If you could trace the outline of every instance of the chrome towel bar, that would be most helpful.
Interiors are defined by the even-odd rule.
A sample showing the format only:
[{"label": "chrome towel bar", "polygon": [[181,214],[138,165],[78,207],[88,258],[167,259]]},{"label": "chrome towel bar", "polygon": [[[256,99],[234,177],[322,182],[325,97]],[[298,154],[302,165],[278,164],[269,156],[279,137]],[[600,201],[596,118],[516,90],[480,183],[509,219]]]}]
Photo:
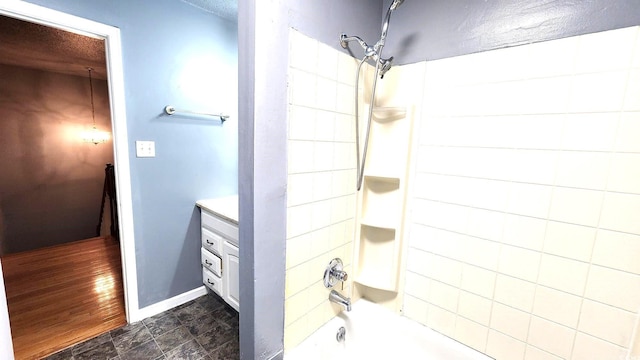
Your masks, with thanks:
[{"label": "chrome towel bar", "polygon": [[181,113],[206,116],[218,117],[221,121],[223,123],[231,116],[223,114],[222,113],[218,114],[214,114],[201,112],[197,112],[186,110],[176,109],[174,106],[168,105],[164,108],[165,113],[169,115],[173,115],[177,113]]}]

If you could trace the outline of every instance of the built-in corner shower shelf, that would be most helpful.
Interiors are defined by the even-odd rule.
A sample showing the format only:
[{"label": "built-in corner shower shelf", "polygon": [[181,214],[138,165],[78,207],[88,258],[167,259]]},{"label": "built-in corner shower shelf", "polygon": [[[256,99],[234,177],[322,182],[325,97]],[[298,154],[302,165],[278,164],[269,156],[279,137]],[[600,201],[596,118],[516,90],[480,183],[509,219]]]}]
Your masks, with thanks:
[{"label": "built-in corner shower shelf", "polygon": [[369,165],[365,172],[364,176],[365,180],[372,181],[390,183],[396,183],[398,187],[401,178],[401,174],[403,170],[394,164],[390,164],[386,166]]},{"label": "built-in corner shower shelf", "polygon": [[385,174],[381,172],[379,173],[374,174],[376,175],[370,175],[366,174],[364,175],[366,180],[371,181],[382,182],[391,184],[395,184],[395,186],[399,186],[399,184],[400,178],[391,174]]},{"label": "built-in corner shower shelf", "polygon": [[381,121],[392,121],[402,119],[406,117],[407,111],[405,107],[380,107],[374,106],[372,114],[376,120]]},{"label": "built-in corner shower shelf", "polygon": [[383,228],[361,224],[360,231],[359,252],[361,259],[357,267],[355,281],[368,287],[390,291],[396,291],[397,285],[397,271],[395,270],[398,264],[397,257],[397,252],[399,243],[395,228]]},{"label": "built-in corner shower shelf", "polygon": [[371,288],[383,290],[393,292],[398,292],[395,285],[395,281],[390,280],[386,278],[386,281],[380,279],[379,274],[372,273],[368,274],[366,273],[362,273],[354,280],[358,283],[366,286]]},{"label": "built-in corner shower shelf", "polygon": [[358,245],[356,245],[357,261],[354,265],[354,281],[364,286],[371,291],[380,290],[397,293],[402,251],[402,229],[406,188],[406,179],[408,172],[408,161],[411,139],[411,128],[412,120],[411,113],[404,107],[374,107],[367,161],[365,165],[362,190],[358,196],[359,215],[356,228]]},{"label": "built-in corner shower shelf", "polygon": [[383,228],[395,229],[398,224],[398,209],[399,191],[400,182],[398,178],[386,177],[378,177],[366,176],[361,196],[361,216],[360,220],[361,224]]},{"label": "built-in corner shower shelf", "polygon": [[396,231],[394,230],[398,227],[397,226],[396,222],[392,221],[386,221],[383,219],[379,219],[363,218],[360,222],[362,226],[366,226],[374,228],[392,230]]}]

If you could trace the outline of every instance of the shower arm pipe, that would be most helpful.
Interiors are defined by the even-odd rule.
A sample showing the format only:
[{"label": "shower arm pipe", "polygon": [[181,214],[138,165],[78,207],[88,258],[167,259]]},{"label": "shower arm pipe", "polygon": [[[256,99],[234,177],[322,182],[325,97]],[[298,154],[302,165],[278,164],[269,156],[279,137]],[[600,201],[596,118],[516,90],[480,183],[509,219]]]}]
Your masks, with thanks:
[{"label": "shower arm pipe", "polygon": [[[357,36],[347,36],[344,32],[340,36],[340,43],[342,47],[346,49],[349,48],[348,43],[354,41],[358,42],[364,51],[365,61],[371,59],[375,62],[380,62],[384,69],[385,66],[389,66],[393,59],[393,57],[387,58],[389,59],[384,59],[379,56],[379,50],[384,45],[384,41],[376,43],[374,46],[370,46],[359,37]],[[384,75],[385,71],[383,71],[381,75],[382,76]]]},{"label": "shower arm pipe", "polygon": [[368,44],[358,36],[347,36],[346,34],[342,33],[340,39],[341,46],[346,49],[348,47],[348,43],[354,41],[358,42],[363,49],[364,49],[366,54],[368,48],[370,48]]},{"label": "shower arm pipe", "polygon": [[374,46],[370,46],[361,38],[357,36],[347,36],[345,33],[341,34],[340,41],[342,47],[346,49],[348,47],[348,43],[354,41],[358,42],[363,49],[367,58],[374,57],[374,61],[378,61],[382,58],[380,56],[382,47],[384,47],[386,40],[389,25],[391,10],[389,10],[386,15],[385,19],[382,26],[382,32],[381,37],[378,41]]}]

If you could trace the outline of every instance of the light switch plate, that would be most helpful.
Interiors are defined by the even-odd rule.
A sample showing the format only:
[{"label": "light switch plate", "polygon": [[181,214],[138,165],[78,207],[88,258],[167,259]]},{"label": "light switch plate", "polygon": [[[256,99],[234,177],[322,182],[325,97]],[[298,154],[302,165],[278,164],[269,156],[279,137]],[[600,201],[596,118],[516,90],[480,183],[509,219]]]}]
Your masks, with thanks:
[{"label": "light switch plate", "polygon": [[136,141],[136,156],[139,157],[155,157],[155,142],[153,141]]}]

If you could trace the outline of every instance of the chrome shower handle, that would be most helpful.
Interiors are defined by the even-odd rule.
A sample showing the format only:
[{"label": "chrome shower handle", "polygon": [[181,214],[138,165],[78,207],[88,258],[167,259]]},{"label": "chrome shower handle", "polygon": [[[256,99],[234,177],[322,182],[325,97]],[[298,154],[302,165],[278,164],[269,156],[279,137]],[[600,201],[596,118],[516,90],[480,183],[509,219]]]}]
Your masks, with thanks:
[{"label": "chrome shower handle", "polygon": [[330,288],[334,286],[338,281],[345,281],[348,279],[348,275],[343,269],[343,264],[340,258],[333,258],[325,270],[323,278],[323,283],[326,288]]},{"label": "chrome shower handle", "polygon": [[348,279],[348,275],[345,271],[339,270],[333,270],[332,272],[331,270],[331,275],[340,281],[345,281]]}]

